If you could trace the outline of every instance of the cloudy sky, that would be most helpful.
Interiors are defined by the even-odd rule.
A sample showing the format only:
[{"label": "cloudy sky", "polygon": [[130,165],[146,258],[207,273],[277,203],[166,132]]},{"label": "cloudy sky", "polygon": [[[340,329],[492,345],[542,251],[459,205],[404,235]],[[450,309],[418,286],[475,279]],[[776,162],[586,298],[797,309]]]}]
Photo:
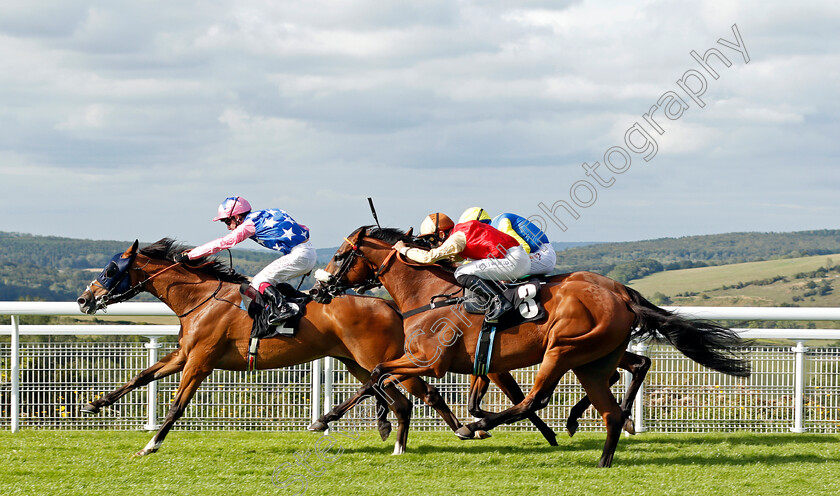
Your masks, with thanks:
[{"label": "cloudy sky", "polygon": [[0,5],[0,230],[82,238],[154,241],[167,235],[195,245],[226,233],[224,226],[210,222],[222,198],[241,194],[257,208],[281,207],[310,227],[315,247],[336,246],[355,227],[372,222],[365,197],[373,196],[383,226],[418,226],[425,214],[439,210],[456,217],[468,206],[482,206],[493,214],[512,211],[544,223],[552,241],[619,241],[738,231],[784,231],[837,228],[840,217],[840,104],[840,5],[836,2],[649,1],[623,2],[395,0],[297,1],[162,1],[4,0]]}]

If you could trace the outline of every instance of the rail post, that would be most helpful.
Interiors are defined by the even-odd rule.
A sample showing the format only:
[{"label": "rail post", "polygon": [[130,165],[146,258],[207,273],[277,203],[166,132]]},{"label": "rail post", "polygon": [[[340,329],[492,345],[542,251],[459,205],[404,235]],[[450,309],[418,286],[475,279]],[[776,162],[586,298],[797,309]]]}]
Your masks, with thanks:
[{"label": "rail post", "polygon": [[[143,426],[145,430],[157,430],[161,426],[157,424],[157,381],[152,381],[147,386],[147,423]],[[157,350],[161,347],[157,336],[146,336],[150,340],[143,345],[148,349],[148,367],[153,366],[158,360],[158,354]]]},{"label": "rail post", "polygon": [[[333,382],[333,361],[332,357],[323,357],[324,367],[324,391],[323,412],[325,413],[329,412],[332,408]],[[329,433],[329,429],[323,432],[325,435]]]},{"label": "rail post", "polygon": [[794,425],[790,430],[795,433],[805,433],[807,430],[804,426],[804,405],[805,383],[805,369],[806,355],[808,348],[804,346],[803,341],[797,341],[796,346],[790,349],[795,355],[794,401]]},{"label": "rail post", "polygon": [[311,396],[310,400],[311,416],[311,422],[314,423],[320,416],[320,396],[321,374],[321,359],[316,359],[311,362]]},{"label": "rail post", "polygon": [[[634,411],[634,429],[636,433],[645,432],[647,429],[644,424],[644,398],[645,390],[644,383],[642,383],[638,390],[633,407]],[[637,354],[647,356],[647,352],[649,347],[645,342],[640,342],[632,345],[632,351]]]},{"label": "rail post", "polygon": [[19,332],[19,317],[16,315],[11,315],[11,323],[12,327],[11,340],[11,367],[10,371],[11,377],[11,432],[15,433],[19,431],[20,423],[20,355]]}]

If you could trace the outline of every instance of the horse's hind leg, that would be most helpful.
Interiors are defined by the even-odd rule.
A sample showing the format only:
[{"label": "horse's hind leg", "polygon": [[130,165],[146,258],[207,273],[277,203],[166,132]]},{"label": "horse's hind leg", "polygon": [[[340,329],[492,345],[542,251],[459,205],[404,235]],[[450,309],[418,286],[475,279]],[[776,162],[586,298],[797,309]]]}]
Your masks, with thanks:
[{"label": "horse's hind leg", "polygon": [[652,360],[646,356],[625,352],[620,364],[622,367],[631,372],[632,376],[631,384],[629,385],[621,404],[621,408],[625,415],[626,420],[624,429],[631,434],[635,434],[635,432],[631,418],[632,408],[636,396],[652,364]]},{"label": "horse's hind leg", "polygon": [[190,360],[186,363],[178,388],[177,392],[169,411],[158,431],[146,446],[141,450],[137,452],[134,456],[141,456],[156,452],[162,444],[167,434],[177,420],[182,416],[185,409],[195,392],[206,377],[211,373],[213,369],[206,357],[202,357],[203,364],[196,359]]},{"label": "horse's hind leg", "polygon": [[98,413],[102,407],[106,407],[111,405],[130,392],[138,388],[182,370],[185,362],[181,348],[167,355],[150,367],[144,370],[131,379],[129,382],[115,390],[89,403],[82,408],[82,413],[93,414]]},{"label": "horse's hind leg", "polygon": [[[610,467],[618,444],[625,421],[625,417],[609,387],[606,374],[594,369],[584,367],[575,369],[575,373],[595,407],[601,414],[607,430],[607,437],[601,458],[599,462],[599,467]],[[611,370],[606,373],[611,375]]]},{"label": "horse's hind leg", "polygon": [[[626,370],[631,373],[632,379],[624,396],[621,406],[626,418],[624,429],[631,434],[635,433],[630,417],[633,403],[640,388],[652,363],[650,358],[625,351],[620,360],[619,368]],[[588,396],[584,396],[570,411],[566,426],[570,436],[574,435],[579,425],[578,421],[582,416],[585,411],[591,404]],[[610,386],[619,380],[621,374],[615,373],[611,377],[609,382]]]}]

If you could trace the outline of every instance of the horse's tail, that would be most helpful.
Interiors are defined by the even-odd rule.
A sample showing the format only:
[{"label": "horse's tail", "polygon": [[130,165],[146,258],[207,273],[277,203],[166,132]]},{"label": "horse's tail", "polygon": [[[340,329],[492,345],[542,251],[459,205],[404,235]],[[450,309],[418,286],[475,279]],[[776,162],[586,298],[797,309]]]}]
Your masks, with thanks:
[{"label": "horse's tail", "polygon": [[750,362],[737,352],[737,348],[746,345],[734,330],[705,321],[690,321],[655,305],[646,299],[636,290],[626,287],[631,301],[627,303],[636,315],[635,325],[638,329],[633,333],[633,337],[644,337],[663,338],[689,358],[706,367],[732,376],[743,377],[750,377]]}]

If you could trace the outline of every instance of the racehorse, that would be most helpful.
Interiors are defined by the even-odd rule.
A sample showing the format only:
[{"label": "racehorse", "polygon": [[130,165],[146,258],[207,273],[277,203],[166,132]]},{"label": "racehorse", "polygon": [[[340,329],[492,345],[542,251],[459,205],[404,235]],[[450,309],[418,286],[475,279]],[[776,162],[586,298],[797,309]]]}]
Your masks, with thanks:
[{"label": "racehorse", "polygon": [[[625,351],[619,363],[619,367],[631,373],[631,381],[627,388],[621,406],[626,418],[624,428],[629,434],[636,434],[631,417],[632,405],[652,363],[650,359],[644,356]],[[550,282],[583,281],[601,286],[614,293],[627,304],[644,305],[644,299],[638,292],[606,276],[586,271],[579,271],[549,277]],[[490,381],[486,376],[472,375],[468,400],[468,412],[476,418],[482,418],[492,414],[481,408],[481,402],[488,389]],[[324,303],[329,303],[332,298],[343,295],[350,287],[336,283],[333,276],[331,284],[324,281],[317,281],[311,292],[315,295],[315,300]],[[569,436],[574,436],[579,425],[578,421],[591,404],[589,397],[585,396],[570,409],[566,425]],[[500,386],[505,395],[517,404],[524,397],[518,384],[510,375],[503,374],[494,379],[495,383]],[[318,429],[325,428],[329,422],[340,419],[343,414],[338,405],[321,417],[314,424]],[[553,437],[549,437],[548,432],[553,433],[537,416],[528,417],[552,445],[557,445]],[[360,285],[352,286],[357,292],[362,293],[374,287],[382,287],[382,282],[369,277]],[[339,255],[333,258],[339,265],[336,272],[340,274],[349,269],[350,257]],[[610,386],[621,377],[616,371],[610,379]],[[411,230],[405,234],[410,235]]]},{"label": "racehorse", "polygon": [[[489,415],[457,430],[458,435],[467,439],[477,430],[489,430],[501,424],[514,422],[546,406],[561,377],[570,369],[575,373],[606,425],[608,436],[598,465],[605,468],[611,465],[625,416],[609,388],[609,382],[631,338],[663,337],[689,358],[713,370],[739,377],[750,376],[749,363],[735,352],[742,343],[733,330],[710,323],[689,321],[656,306],[638,295],[639,302],[628,302],[603,287],[581,280],[545,284],[540,291],[540,303],[546,311],[545,318],[497,333],[489,372],[507,371],[540,363],[532,389],[520,403],[504,411]],[[406,261],[392,246],[398,241],[413,243],[415,239],[398,230],[363,226],[346,237],[325,271],[334,275],[332,283],[351,287],[377,280],[385,287],[402,313],[423,307],[436,297],[458,293],[460,289],[451,272],[436,266],[422,266]],[[458,306],[436,308],[412,315],[405,320],[407,338],[404,356],[375,366],[367,384],[335,410],[340,414],[369,392],[373,385],[422,375],[440,377],[448,372],[471,374],[483,316],[458,313]]]},{"label": "racehorse", "polygon": [[[251,318],[238,308],[241,300],[239,286],[248,278],[234,272],[216,260],[198,259],[191,265],[173,262],[173,257],[184,248],[166,238],[139,250],[137,241],[122,254],[116,254],[97,279],[90,284],[77,300],[81,311],[90,314],[111,304],[127,300],[144,290],[164,302],[180,319],[179,347],[116,390],[93,401],[82,410],[88,413],[96,413],[103,407],[109,406],[134,389],[183,370],[179,386],[171,407],[160,428],[150,442],[134,455],[140,456],[156,452],[174,423],[179,419],[200,384],[215,369],[248,370],[247,356],[251,325]],[[367,381],[374,365],[402,355],[404,337],[401,315],[384,299],[360,296],[349,296],[327,305],[309,301],[295,336],[263,339],[257,355],[257,369],[267,369],[291,366],[331,355],[344,363],[351,374],[363,383]],[[412,403],[390,384],[373,394],[377,400],[378,429],[384,441],[392,429],[387,419],[387,407],[393,411],[399,423],[394,454],[405,452]],[[407,380],[401,384],[410,392],[434,408],[452,430],[462,427],[434,387],[422,381]],[[505,392],[512,387],[523,396],[512,377],[506,373],[492,376]],[[550,442],[555,434],[537,418],[542,425],[541,430]]]}]

